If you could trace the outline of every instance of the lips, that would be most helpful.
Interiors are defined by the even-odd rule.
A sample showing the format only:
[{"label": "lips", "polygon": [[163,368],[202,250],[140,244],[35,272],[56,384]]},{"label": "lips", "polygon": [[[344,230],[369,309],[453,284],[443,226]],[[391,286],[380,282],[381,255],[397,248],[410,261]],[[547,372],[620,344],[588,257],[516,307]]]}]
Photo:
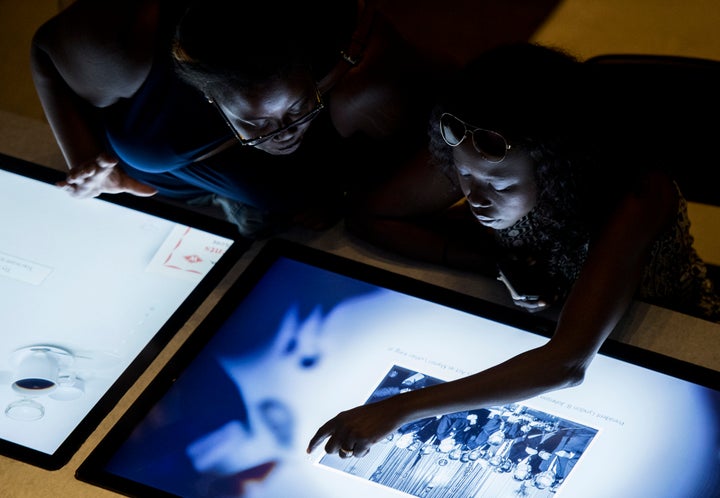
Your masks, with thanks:
[{"label": "lips", "polygon": [[271,149],[267,147],[263,150],[271,154],[278,155],[286,155],[290,154],[294,152],[298,149],[303,139],[299,139],[292,142],[286,145],[284,144],[275,143]]},{"label": "lips", "polygon": [[475,215],[476,219],[484,223],[487,223],[495,221],[495,219],[493,218],[488,217],[476,214]]},{"label": "lips", "polygon": [[300,139],[288,145],[279,148],[279,150],[283,151],[287,151],[294,150],[298,148],[302,140]]},{"label": "lips", "polygon": [[472,206],[471,205],[470,209],[473,216],[479,221],[483,223],[489,223],[495,221],[495,218],[490,217],[480,213],[477,209]]},{"label": "lips", "polygon": [[479,223],[487,227],[496,228],[503,225],[503,221],[500,219],[490,217],[479,214],[473,210],[473,215]]}]

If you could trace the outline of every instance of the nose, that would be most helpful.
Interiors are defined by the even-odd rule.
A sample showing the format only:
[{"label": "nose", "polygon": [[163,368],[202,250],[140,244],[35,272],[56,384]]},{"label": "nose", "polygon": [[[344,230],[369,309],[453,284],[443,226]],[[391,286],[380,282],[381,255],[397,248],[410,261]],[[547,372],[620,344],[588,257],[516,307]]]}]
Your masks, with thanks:
[{"label": "nose", "polygon": [[472,206],[476,208],[487,208],[491,206],[491,203],[489,199],[485,198],[479,199],[478,200],[476,196],[471,197],[473,198],[468,198],[469,201],[471,205]]},{"label": "nose", "polygon": [[273,140],[277,142],[284,142],[289,140],[293,138],[297,132],[297,127],[294,126],[289,128],[283,129],[277,133],[273,136]]},{"label": "nose", "polygon": [[479,188],[476,186],[472,186],[466,196],[468,201],[472,207],[477,208],[486,208],[491,206],[492,202],[489,196],[485,193],[484,189]]},{"label": "nose", "polygon": [[294,139],[300,130],[300,126],[290,120],[283,120],[281,123],[280,130],[274,135],[273,140],[278,142],[282,142]]}]

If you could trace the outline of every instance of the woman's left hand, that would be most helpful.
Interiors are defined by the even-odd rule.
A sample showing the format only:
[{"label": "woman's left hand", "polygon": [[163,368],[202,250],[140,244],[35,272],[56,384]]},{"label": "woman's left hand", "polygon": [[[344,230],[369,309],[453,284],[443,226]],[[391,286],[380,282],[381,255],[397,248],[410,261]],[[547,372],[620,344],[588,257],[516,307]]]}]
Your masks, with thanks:
[{"label": "woman's left hand", "polygon": [[311,439],[307,448],[307,453],[314,451],[324,439],[329,438],[325,445],[325,451],[329,454],[337,453],[341,458],[358,457],[364,457],[370,450],[371,446],[395,430],[402,424],[397,414],[399,407],[397,397],[392,397],[381,401],[356,407],[342,412],[322,425]]}]

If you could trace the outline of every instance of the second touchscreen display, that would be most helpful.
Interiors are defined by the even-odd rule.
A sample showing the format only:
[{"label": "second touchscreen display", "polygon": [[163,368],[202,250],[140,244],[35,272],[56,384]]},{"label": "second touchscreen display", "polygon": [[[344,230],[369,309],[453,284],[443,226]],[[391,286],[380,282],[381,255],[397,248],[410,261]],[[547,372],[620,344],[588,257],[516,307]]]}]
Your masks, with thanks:
[{"label": "second touchscreen display", "polygon": [[365,458],[342,459],[319,450],[309,457],[304,450],[313,433],[337,412],[396,393],[451,380],[480,371],[545,342],[547,338],[516,327],[290,259],[280,258],[221,322],[213,325],[213,336],[148,413],[137,419],[127,438],[119,437],[101,470],[123,484],[118,490],[151,497],[157,489],[180,496],[327,497],[343,496],[492,497],[609,496],[702,497],[718,495],[720,392],[601,354],[596,358],[583,385],[515,403],[432,417],[407,424],[376,444]]}]

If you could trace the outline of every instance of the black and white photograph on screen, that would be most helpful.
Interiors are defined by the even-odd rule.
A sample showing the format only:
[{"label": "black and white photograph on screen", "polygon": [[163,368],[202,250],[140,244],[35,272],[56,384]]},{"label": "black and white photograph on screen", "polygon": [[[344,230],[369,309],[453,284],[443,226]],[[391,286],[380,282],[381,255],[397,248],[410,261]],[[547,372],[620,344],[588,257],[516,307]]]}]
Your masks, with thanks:
[{"label": "black and white photograph on screen", "polygon": [[[510,404],[447,414],[423,419],[406,424],[372,447],[366,457],[343,459],[335,454],[322,456],[320,463],[363,479],[418,497],[436,498],[521,496],[539,498],[554,496],[586,450],[597,433],[596,429],[519,404]],[[369,398],[368,403],[396,394],[436,384],[442,381],[413,370],[394,365]]]}]

